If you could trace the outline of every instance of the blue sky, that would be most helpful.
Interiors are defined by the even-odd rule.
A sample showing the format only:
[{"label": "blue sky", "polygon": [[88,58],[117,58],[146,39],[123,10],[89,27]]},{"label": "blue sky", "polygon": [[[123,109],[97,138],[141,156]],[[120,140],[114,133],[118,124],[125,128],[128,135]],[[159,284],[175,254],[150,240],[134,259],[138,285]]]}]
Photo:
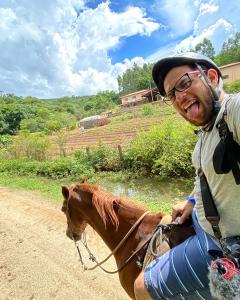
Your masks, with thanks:
[{"label": "blue sky", "polygon": [[35,96],[41,98],[50,98],[75,95],[93,95],[100,91],[109,90],[118,91],[117,76],[122,74],[135,63],[141,66],[146,62],[155,62],[163,56],[192,48],[206,37],[211,40],[217,54],[221,49],[223,42],[240,30],[240,0],[156,0],[151,1],[143,0],[114,0],[110,1],[84,0],[0,0],[0,91],[7,93],[13,93],[20,96]]}]

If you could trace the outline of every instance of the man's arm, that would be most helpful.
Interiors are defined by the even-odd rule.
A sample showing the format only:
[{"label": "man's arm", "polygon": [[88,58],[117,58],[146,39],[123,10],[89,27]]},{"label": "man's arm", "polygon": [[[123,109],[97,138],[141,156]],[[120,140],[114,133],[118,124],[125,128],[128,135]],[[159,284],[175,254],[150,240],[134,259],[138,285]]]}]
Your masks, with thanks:
[{"label": "man's arm", "polygon": [[185,220],[191,215],[193,208],[195,204],[195,201],[193,201],[194,189],[190,194],[188,198],[192,200],[187,200],[183,202],[179,203],[174,206],[173,205],[172,212],[172,221],[173,221],[178,217],[180,216],[178,223],[180,224],[184,223]]}]

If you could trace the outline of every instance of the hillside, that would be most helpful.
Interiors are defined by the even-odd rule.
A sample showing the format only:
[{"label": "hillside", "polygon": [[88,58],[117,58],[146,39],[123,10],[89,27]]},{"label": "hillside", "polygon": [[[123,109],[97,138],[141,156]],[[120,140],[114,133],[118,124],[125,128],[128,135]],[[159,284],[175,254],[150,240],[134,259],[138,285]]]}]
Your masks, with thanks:
[{"label": "hillside", "polygon": [[[85,130],[82,133],[79,128],[68,132],[65,140],[64,147],[66,154],[72,154],[78,149],[86,149],[86,147],[94,147],[98,145],[100,141],[110,146],[116,148],[119,144],[123,147],[133,139],[139,132],[148,130],[151,126],[158,125],[164,120],[171,118],[177,118],[171,107],[164,105],[160,103],[155,103],[152,106],[153,110],[151,114],[147,115],[143,115],[143,113],[140,107],[136,107],[129,113],[124,113],[119,116],[109,118],[110,124],[101,127],[97,127]],[[53,145],[52,155],[57,157],[60,153],[60,151],[56,136],[51,138]]]}]

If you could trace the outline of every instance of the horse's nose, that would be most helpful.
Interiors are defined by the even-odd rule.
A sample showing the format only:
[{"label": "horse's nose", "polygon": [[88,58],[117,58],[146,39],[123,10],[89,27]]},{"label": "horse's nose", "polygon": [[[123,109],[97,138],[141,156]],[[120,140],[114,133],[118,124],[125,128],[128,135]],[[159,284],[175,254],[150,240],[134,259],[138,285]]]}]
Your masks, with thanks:
[{"label": "horse's nose", "polygon": [[81,235],[76,234],[72,232],[67,229],[66,231],[66,235],[71,239],[75,241],[79,241],[81,239]]}]

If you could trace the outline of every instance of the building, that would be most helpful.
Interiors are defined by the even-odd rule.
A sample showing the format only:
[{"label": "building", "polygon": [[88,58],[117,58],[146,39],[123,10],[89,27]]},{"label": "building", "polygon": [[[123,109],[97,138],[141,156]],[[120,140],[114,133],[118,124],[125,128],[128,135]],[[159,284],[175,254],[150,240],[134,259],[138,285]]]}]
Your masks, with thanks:
[{"label": "building", "polygon": [[233,63],[221,66],[218,68],[221,70],[223,77],[223,82],[226,83],[230,83],[236,80],[240,80],[240,62],[237,62]]},{"label": "building", "polygon": [[156,96],[160,94],[156,88],[154,89],[146,88],[148,89],[145,89],[128,94],[121,97],[120,96],[121,102],[121,106],[126,106],[124,107],[138,105],[146,102],[150,102],[155,101],[159,98]]}]

